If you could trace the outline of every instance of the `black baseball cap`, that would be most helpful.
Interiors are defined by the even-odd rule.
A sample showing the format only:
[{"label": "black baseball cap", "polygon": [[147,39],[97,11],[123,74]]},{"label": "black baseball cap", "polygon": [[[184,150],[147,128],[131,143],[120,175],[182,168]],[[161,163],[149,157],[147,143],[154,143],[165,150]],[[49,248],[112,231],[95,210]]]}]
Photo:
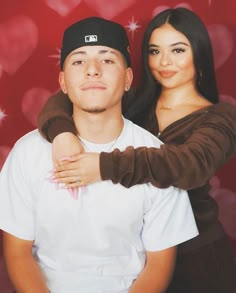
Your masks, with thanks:
[{"label": "black baseball cap", "polygon": [[122,53],[127,63],[128,68],[131,64],[129,48],[129,41],[127,36],[126,31],[123,26],[115,22],[98,17],[90,17],[79,21],[73,24],[65,30],[63,37],[62,43],[60,63],[61,69],[67,56],[74,50],[83,46],[91,46],[100,45],[110,47],[117,50]]}]

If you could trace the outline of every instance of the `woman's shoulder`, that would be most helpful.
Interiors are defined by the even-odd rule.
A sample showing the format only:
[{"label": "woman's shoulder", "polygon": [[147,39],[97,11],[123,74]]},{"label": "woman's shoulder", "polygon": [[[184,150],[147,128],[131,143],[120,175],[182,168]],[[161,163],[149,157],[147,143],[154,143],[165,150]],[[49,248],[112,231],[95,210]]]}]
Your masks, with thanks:
[{"label": "woman's shoulder", "polygon": [[206,112],[210,114],[209,117],[210,118],[217,120],[220,123],[228,124],[228,127],[232,127],[236,133],[236,104],[233,104],[225,102],[220,102],[218,103],[213,105],[205,109]]},{"label": "woman's shoulder", "polygon": [[208,107],[207,106],[205,110],[210,112],[212,113],[224,115],[229,115],[236,120],[236,102],[235,100],[235,104],[231,103],[224,102],[220,102],[212,105]]},{"label": "woman's shoulder", "polygon": [[225,102],[219,102],[219,103],[209,106],[201,110],[201,113],[204,114],[204,119],[201,119],[200,125],[207,125],[216,129],[223,129],[229,133],[233,134],[235,137],[236,133],[236,105]]},{"label": "woman's shoulder", "polygon": [[191,133],[195,131],[206,129],[207,134],[210,130],[213,134],[212,129],[220,131],[226,135],[235,136],[236,134],[236,106],[229,103],[223,102],[218,102],[220,103],[208,105],[189,114],[178,120],[172,124],[172,127],[168,127],[168,132],[165,131],[166,134],[170,132],[176,135],[180,133]]}]

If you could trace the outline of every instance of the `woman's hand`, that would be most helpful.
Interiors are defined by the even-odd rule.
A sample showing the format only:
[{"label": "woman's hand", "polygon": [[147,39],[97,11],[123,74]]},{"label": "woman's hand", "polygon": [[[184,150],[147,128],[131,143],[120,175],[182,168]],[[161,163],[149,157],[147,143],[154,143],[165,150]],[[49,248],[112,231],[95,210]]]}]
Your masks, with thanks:
[{"label": "woman's hand", "polygon": [[67,132],[59,134],[54,138],[52,145],[52,155],[54,167],[54,173],[51,178],[52,182],[65,184],[65,187],[73,189],[101,180],[100,168],[100,164],[99,160],[100,156],[99,153],[84,153],[84,149],[79,140],[74,134]]},{"label": "woman's hand", "polygon": [[77,154],[66,159],[61,161],[59,165],[57,165],[54,171],[55,180],[58,182],[63,183],[69,188],[75,188],[90,184],[101,180],[100,167],[100,163],[99,161],[100,157],[100,153],[84,153],[82,154]]},{"label": "woman's hand", "polygon": [[69,132],[65,132],[56,136],[53,141],[52,146],[52,156],[54,167],[56,167],[64,164],[67,160],[70,161],[72,157],[80,154],[84,152],[83,146],[81,144],[77,136]]}]

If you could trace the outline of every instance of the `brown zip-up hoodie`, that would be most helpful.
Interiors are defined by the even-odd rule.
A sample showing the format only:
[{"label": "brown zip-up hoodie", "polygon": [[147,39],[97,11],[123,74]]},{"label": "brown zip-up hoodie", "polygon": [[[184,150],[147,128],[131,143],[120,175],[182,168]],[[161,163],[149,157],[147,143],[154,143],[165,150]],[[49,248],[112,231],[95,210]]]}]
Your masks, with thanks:
[{"label": "brown zip-up hoodie", "polygon": [[[171,185],[188,190],[189,195],[193,210],[200,234],[195,238],[184,243],[179,246],[179,252],[184,253],[205,245],[219,238],[223,235],[223,230],[218,220],[218,210],[216,202],[210,197],[209,192],[210,189],[209,180],[219,167],[236,154],[236,107],[226,103],[219,103],[194,112],[175,122],[170,125],[158,136],[164,143],[160,149],[152,148],[140,147],[136,149],[129,147],[121,153],[118,149],[110,153],[101,153],[100,160],[101,175],[103,180],[111,179],[115,183],[120,183],[127,187],[142,183],[149,182],[158,187],[165,188]],[[68,98],[61,93],[48,100],[46,109],[41,112],[38,121],[40,131],[50,142],[58,134],[64,131],[72,132],[76,134],[76,130],[71,117],[72,107]],[[157,128],[154,130],[158,135],[158,121],[156,121]]]}]

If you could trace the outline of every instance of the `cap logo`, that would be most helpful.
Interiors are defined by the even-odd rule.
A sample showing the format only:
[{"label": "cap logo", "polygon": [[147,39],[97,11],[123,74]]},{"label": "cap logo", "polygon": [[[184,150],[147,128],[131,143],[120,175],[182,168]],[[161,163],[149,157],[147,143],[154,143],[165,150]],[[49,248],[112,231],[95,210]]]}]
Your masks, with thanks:
[{"label": "cap logo", "polygon": [[97,35],[89,35],[85,36],[85,43],[93,42],[97,42]]}]

